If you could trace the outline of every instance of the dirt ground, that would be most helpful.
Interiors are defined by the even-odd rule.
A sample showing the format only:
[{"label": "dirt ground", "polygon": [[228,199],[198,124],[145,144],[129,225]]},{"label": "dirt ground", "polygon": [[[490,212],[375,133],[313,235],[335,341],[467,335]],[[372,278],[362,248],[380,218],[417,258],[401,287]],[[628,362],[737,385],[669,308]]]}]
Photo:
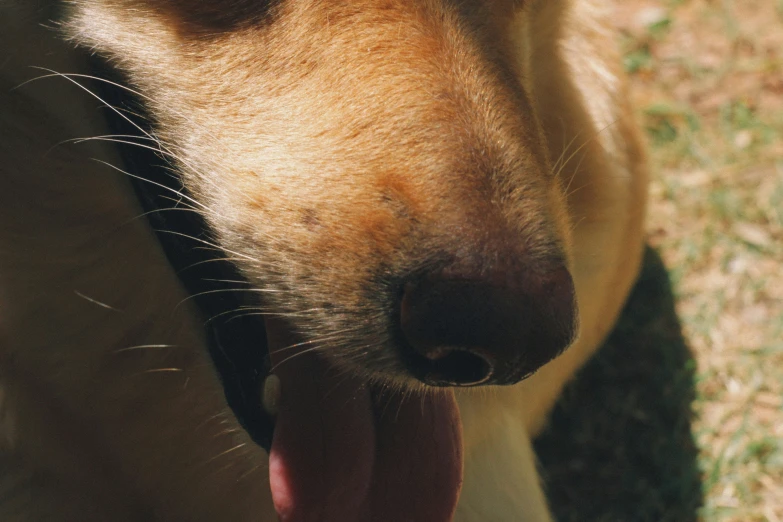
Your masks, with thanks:
[{"label": "dirt ground", "polygon": [[783,521],[783,0],[614,0],[616,24],[640,119],[649,138],[653,175],[648,225],[649,245],[646,268],[619,326],[598,359],[589,365],[560,402],[550,429],[537,445],[547,474],[550,497],[559,520],[590,521],[659,520],[724,522]]}]

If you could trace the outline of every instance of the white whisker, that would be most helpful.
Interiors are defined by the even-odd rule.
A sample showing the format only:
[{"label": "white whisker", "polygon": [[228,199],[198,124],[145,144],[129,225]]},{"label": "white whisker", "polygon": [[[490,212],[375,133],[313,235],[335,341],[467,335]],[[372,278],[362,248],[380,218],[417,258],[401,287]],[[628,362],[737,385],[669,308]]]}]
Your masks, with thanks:
[{"label": "white whisker", "polygon": [[159,187],[174,193],[175,194],[184,199],[212,214],[219,215],[215,211],[193,198],[188,196],[181,192],[162,184],[128,172],[120,168],[105,161],[97,159],[93,159],[93,161],[103,164],[129,177],[143,181]]},{"label": "white whisker", "polygon": [[122,353],[126,352],[140,350],[157,349],[161,349],[174,348],[178,345],[162,344],[149,344],[147,345],[140,345],[128,347],[116,350],[114,353]]},{"label": "white whisker", "polygon": [[121,312],[123,311],[112,306],[97,300],[86,295],[74,289],[74,293],[78,296],[86,300],[103,308],[113,311],[117,312]]},{"label": "white whisker", "polygon": [[[204,464],[205,465],[209,464],[218,459],[222,457],[238,450],[246,446],[247,443],[242,442],[236,445],[214,456],[207,460]],[[226,435],[232,432],[225,432]]]}]

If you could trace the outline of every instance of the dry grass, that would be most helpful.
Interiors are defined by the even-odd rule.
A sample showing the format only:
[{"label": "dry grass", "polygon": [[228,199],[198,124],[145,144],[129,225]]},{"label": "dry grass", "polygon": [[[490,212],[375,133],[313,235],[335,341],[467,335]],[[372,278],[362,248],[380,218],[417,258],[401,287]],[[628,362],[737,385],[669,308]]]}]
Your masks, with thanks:
[{"label": "dry grass", "polygon": [[[654,169],[648,243],[658,252],[668,270],[668,281],[653,254],[622,322],[599,359],[588,367],[554,414],[553,428],[538,445],[549,471],[551,495],[555,502],[571,505],[555,509],[561,520],[702,520],[710,522],[783,521],[783,0],[691,0],[681,1],[615,0],[626,60],[641,117],[649,136]],[[633,383],[621,378],[622,372],[633,374]],[[584,461],[585,452],[602,459]],[[574,412],[587,407],[591,416]]]}]

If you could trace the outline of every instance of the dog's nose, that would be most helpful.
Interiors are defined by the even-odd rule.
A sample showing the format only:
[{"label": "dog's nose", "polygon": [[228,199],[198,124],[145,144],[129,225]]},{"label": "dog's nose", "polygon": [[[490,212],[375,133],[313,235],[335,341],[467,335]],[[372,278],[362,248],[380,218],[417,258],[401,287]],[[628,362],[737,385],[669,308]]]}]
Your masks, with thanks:
[{"label": "dog's nose", "polygon": [[573,282],[567,269],[559,265],[545,271],[509,274],[507,270],[478,276],[451,271],[427,275],[405,285],[400,305],[400,326],[407,345],[403,347],[404,357],[412,374],[424,383],[435,386],[469,386],[483,384],[513,384],[528,376],[558,355],[570,345],[577,333],[577,312]]}]

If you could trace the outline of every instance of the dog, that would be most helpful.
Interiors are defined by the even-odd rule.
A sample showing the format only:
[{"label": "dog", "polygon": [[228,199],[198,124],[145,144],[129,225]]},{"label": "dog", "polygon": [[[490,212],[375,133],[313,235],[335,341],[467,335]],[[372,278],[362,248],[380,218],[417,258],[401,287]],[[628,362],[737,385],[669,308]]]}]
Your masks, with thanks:
[{"label": "dog", "polygon": [[[6,0],[0,7],[0,470],[0,519],[7,521],[221,521],[494,522],[551,520],[531,444],[563,386],[609,332],[639,271],[648,167],[603,6],[599,0],[211,0]],[[187,250],[217,252],[214,262],[228,261],[237,278],[221,281],[261,327],[259,335],[240,335],[242,354],[265,364],[219,363],[231,343],[216,343],[206,326],[213,318],[197,303],[151,217],[193,215],[204,225]],[[107,103],[100,89],[108,84],[141,102],[149,128],[123,105]],[[131,182],[157,187],[174,202],[169,209],[147,209]],[[133,164],[121,150],[129,141],[135,150],[155,150],[154,161]],[[90,54],[102,57],[123,81],[96,73]],[[249,375],[250,392],[230,393],[233,375]],[[150,179],[156,163],[176,181],[172,187]],[[116,132],[109,119],[130,125],[132,135]]]}]

